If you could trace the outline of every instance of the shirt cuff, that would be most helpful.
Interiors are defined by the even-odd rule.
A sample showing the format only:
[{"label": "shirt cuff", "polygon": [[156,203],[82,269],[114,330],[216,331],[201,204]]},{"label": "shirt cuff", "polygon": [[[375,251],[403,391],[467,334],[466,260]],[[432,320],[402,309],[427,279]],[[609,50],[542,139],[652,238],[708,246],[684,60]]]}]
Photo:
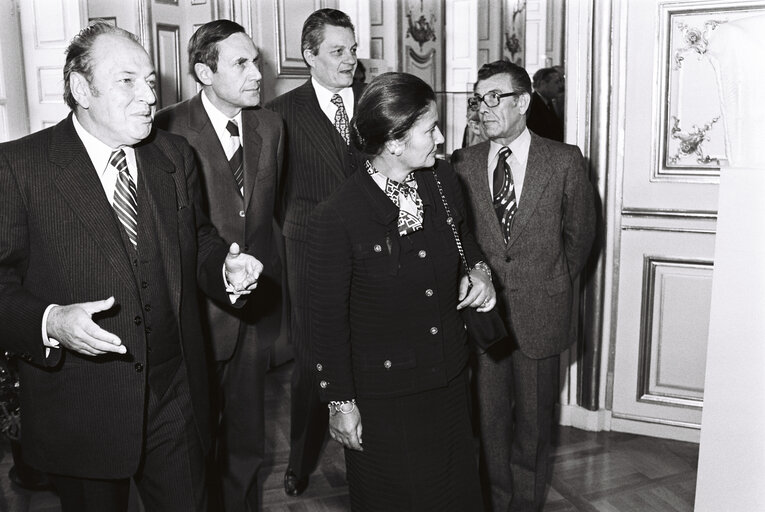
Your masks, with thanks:
[{"label": "shirt cuff", "polygon": [[49,356],[51,347],[52,348],[60,349],[60,345],[59,341],[49,337],[47,334],[47,319],[49,314],[53,307],[59,306],[56,304],[51,304],[45,309],[42,319],[42,323],[41,330],[43,345],[46,347],[45,354],[46,359]]}]

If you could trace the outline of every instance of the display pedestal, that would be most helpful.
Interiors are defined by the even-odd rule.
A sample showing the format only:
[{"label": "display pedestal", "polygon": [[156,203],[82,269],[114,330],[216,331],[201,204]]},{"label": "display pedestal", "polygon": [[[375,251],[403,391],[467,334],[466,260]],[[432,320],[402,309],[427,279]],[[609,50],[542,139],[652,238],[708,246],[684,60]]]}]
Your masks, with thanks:
[{"label": "display pedestal", "polygon": [[765,168],[722,168],[721,173],[704,401],[695,506],[696,512],[742,511],[765,511]]}]

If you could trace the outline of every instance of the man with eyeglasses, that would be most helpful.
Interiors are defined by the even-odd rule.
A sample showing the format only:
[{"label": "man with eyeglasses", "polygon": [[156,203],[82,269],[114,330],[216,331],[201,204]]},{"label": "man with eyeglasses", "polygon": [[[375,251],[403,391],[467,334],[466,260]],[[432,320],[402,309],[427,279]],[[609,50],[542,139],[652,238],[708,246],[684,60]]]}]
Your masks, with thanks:
[{"label": "man with eyeglasses", "polygon": [[482,443],[481,469],[486,501],[495,512],[541,510],[544,502],[555,405],[558,388],[559,355],[574,339],[576,323],[572,318],[573,284],[585,265],[595,234],[595,212],[592,186],[589,182],[584,159],[579,148],[540,137],[527,128],[526,121],[532,91],[530,78],[523,68],[506,61],[497,61],[482,66],[469,106],[478,113],[488,141],[454,152],[452,161],[468,195],[474,233],[497,281],[499,309],[509,329],[510,339],[477,356],[475,370]]}]

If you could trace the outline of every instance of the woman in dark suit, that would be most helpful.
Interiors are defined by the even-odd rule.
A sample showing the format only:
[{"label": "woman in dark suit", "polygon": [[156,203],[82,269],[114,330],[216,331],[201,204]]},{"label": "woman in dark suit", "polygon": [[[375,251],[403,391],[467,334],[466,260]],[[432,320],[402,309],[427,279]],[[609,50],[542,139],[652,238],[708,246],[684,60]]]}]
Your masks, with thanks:
[{"label": "woman in dark suit", "polygon": [[[310,241],[311,339],[322,400],[329,403],[330,436],[345,447],[347,473],[353,510],[468,511],[482,508],[470,421],[466,364],[469,348],[459,309],[473,307],[486,312],[495,306],[495,293],[481,253],[466,225],[463,197],[450,166],[435,160],[437,145],[442,142],[433,90],[419,78],[403,73],[386,73],[374,79],[361,96],[351,128],[354,145],[367,156],[365,170],[354,173],[333,195],[315,209]],[[436,173],[460,234],[473,285],[469,286],[436,181]]]}]

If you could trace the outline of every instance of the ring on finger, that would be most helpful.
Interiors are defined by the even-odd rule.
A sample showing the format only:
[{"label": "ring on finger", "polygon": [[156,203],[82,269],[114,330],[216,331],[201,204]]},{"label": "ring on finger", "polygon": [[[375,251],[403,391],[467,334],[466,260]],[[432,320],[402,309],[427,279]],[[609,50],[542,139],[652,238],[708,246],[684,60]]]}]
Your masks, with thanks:
[{"label": "ring on finger", "polygon": [[490,302],[490,298],[487,297],[481,304],[481,306],[486,306]]}]

